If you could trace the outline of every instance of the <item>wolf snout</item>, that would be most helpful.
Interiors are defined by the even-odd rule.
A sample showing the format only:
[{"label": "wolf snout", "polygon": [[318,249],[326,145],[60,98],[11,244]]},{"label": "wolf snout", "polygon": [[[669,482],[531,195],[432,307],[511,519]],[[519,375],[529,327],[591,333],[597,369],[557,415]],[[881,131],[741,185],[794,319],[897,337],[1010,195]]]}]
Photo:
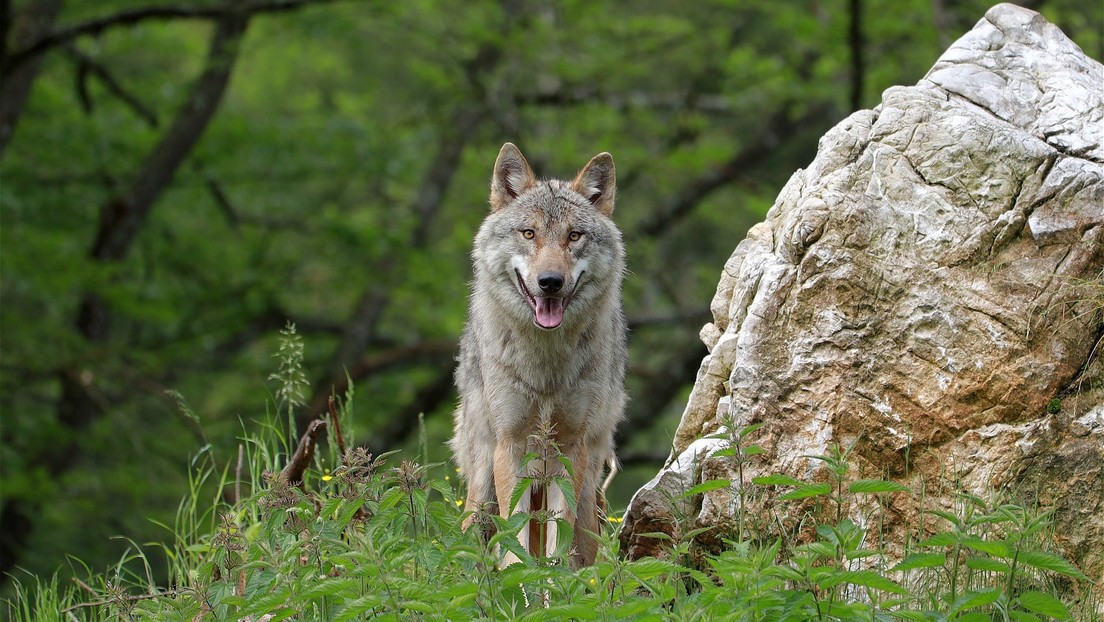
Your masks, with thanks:
[{"label": "wolf snout", "polygon": [[547,271],[539,274],[537,281],[541,291],[547,294],[553,294],[558,292],[562,289],[564,282],[564,274],[557,272]]}]

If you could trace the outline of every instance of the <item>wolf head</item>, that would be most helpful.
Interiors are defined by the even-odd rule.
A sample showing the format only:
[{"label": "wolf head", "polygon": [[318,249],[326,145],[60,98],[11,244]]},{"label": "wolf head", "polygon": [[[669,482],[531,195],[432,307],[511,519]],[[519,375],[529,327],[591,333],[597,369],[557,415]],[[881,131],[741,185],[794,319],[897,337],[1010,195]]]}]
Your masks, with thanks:
[{"label": "wolf head", "polygon": [[595,155],[571,182],[556,180],[538,181],[521,152],[510,142],[501,148],[493,170],[490,198],[491,211],[477,234],[473,256],[477,285],[494,283],[484,293],[492,296],[500,308],[516,320],[529,321],[545,331],[578,324],[594,304],[619,298],[624,259],[620,233],[610,218],[614,208],[616,186],[614,161],[609,152]]}]

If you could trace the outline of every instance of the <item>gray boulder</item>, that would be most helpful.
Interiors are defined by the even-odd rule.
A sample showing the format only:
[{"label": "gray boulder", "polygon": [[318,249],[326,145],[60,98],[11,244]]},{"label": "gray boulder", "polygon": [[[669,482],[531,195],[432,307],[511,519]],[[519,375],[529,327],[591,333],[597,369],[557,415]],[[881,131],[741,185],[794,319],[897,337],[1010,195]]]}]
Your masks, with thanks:
[{"label": "gray boulder", "polygon": [[[708,347],[681,422],[668,465],[635,495],[624,518],[621,547],[632,557],[660,554],[666,543],[644,534],[703,526],[731,527],[741,496],[731,487],[676,501],[681,492],[705,479],[726,478],[740,484],[731,459],[709,456],[727,443],[715,435],[754,423],[766,424],[751,438],[766,451],[746,465],[741,479],[778,472],[809,480],[824,479],[821,463],[806,456],[826,453],[831,442],[854,448],[850,461],[867,477],[887,477],[923,491],[926,507],[951,508],[957,490],[983,494],[1005,492],[1056,508],[1056,538],[1063,553],[1101,586],[1104,569],[1104,263],[1104,69],[1036,12],[1000,4],[946,52],[916,86],[887,89],[878,108],[854,113],[822,137],[815,161],[791,177],[764,221],[751,229],[725,264],[702,338]],[[892,543],[918,532],[917,499],[893,499],[879,517]],[[770,501],[749,496],[749,515],[762,516]]]}]

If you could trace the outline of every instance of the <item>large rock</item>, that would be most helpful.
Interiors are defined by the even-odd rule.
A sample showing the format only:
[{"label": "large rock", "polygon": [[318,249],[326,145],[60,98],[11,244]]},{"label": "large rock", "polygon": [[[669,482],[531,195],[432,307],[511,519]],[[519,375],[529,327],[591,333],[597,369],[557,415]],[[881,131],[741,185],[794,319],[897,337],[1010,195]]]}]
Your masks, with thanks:
[{"label": "large rock", "polygon": [[[766,423],[753,440],[767,451],[747,465],[742,479],[778,472],[809,479],[825,477],[809,454],[825,454],[831,442],[855,448],[850,460],[868,476],[887,476],[924,491],[926,505],[949,507],[956,487],[984,495],[997,491],[1056,507],[1056,537],[1065,554],[1100,585],[1104,569],[1104,321],[1104,140],[1104,69],[1034,11],[1001,4],[951,47],[916,86],[890,88],[877,108],[854,113],[822,138],[815,161],[792,176],[763,222],[753,227],[726,263],[701,337],[709,348],[676,435],[670,463],[631,501],[621,534],[624,551],[635,557],[658,553],[665,543],[643,534],[675,530],[680,517],[697,518],[689,527],[731,525],[738,497],[731,488],[672,502],[682,490],[707,478],[737,478],[730,459],[708,457],[725,442],[712,437],[725,426]],[[894,500],[884,530],[901,539],[908,520],[915,531],[917,499]]]}]

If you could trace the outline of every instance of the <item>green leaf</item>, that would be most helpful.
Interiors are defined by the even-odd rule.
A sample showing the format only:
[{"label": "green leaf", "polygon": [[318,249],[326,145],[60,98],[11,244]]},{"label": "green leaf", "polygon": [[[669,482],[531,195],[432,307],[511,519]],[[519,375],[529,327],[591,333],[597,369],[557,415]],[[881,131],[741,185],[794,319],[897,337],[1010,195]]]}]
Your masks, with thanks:
[{"label": "green leaf", "polygon": [[691,540],[695,538],[699,535],[706,532],[711,531],[717,527],[714,525],[708,525],[693,529],[683,534],[682,538],[687,541]]},{"label": "green leaf", "polygon": [[941,532],[943,533],[938,533],[920,542],[917,546],[922,547],[929,547],[952,546],[958,543],[959,539],[957,535],[951,532]]},{"label": "green leaf", "polygon": [[993,589],[978,591],[971,591],[967,592],[958,598],[947,613],[945,618],[950,619],[959,612],[968,610],[991,604],[999,598],[1002,592],[1000,589],[994,588]]},{"label": "green leaf", "polygon": [[656,577],[679,572],[685,572],[686,568],[673,562],[656,558],[644,558],[636,560],[625,566],[625,572],[643,582]]},{"label": "green leaf", "polygon": [[940,567],[946,564],[946,555],[941,553],[918,553],[907,556],[899,563],[890,570],[896,571],[902,571],[923,568]]},{"label": "green leaf", "polygon": [[727,479],[712,479],[691,487],[677,497],[679,499],[685,498],[706,492],[731,487],[731,481]]},{"label": "green leaf", "polygon": [[894,610],[887,612],[892,616],[899,619],[912,621],[915,622],[932,622],[938,619],[938,615],[933,612],[929,612],[913,610]]},{"label": "green leaf", "polygon": [[1005,541],[988,540],[975,536],[968,536],[963,539],[962,543],[969,548],[997,557],[1004,558],[1011,558],[1013,553]]},{"label": "green leaf", "polygon": [[820,583],[823,587],[831,587],[842,584],[855,585],[897,594],[908,594],[908,590],[891,580],[874,571],[864,570],[862,571],[839,571],[828,577]]},{"label": "green leaf", "polygon": [[1017,558],[1018,562],[1032,567],[1057,573],[1084,581],[1088,581],[1090,579],[1067,560],[1060,556],[1055,554],[1038,551],[1020,551]]},{"label": "green leaf", "polygon": [[313,599],[325,596],[332,596],[348,590],[351,595],[359,588],[362,582],[360,578],[324,578],[313,581],[304,589],[295,595],[297,599]]},{"label": "green leaf", "polygon": [[406,498],[404,494],[399,488],[391,488],[384,494],[379,503],[379,508],[381,511],[393,508]]},{"label": "green leaf", "polygon": [[558,457],[558,460],[564,467],[569,477],[573,477],[574,468],[569,458],[562,455]]},{"label": "green leaf", "polygon": [[780,474],[774,474],[766,476],[756,477],[751,480],[754,484],[763,486],[770,485],[795,486],[800,486],[805,483],[792,477]]},{"label": "green leaf", "polygon": [[1032,614],[1023,611],[1013,610],[1008,612],[1009,617],[1017,622],[1042,622],[1042,619]]},{"label": "green leaf", "polygon": [[554,483],[564,496],[567,505],[572,513],[577,513],[577,505],[574,488],[570,479],[561,476],[553,479]]},{"label": "green leaf", "polygon": [[901,492],[905,492],[910,490],[907,486],[894,482],[878,479],[862,479],[851,483],[848,489],[850,493],[859,493],[863,494]]},{"label": "green leaf", "polygon": [[796,489],[779,497],[780,500],[794,500],[814,497],[828,495],[832,493],[832,487],[830,483],[818,483],[814,484],[808,484],[800,486]]},{"label": "green leaf", "polygon": [[1072,618],[1066,606],[1060,600],[1049,594],[1037,591],[1026,591],[1019,595],[1017,602],[1023,607],[1033,612],[1061,620],[1068,620]]},{"label": "green leaf", "polygon": [[776,566],[770,566],[763,570],[763,574],[766,576],[776,577],[790,581],[799,582],[804,580],[804,576],[799,570],[789,567],[774,565]]},{"label": "green leaf", "polygon": [[595,619],[601,614],[593,603],[566,603],[552,606],[543,611],[542,619],[555,620],[555,619],[566,620],[590,620]]},{"label": "green leaf", "polygon": [[630,600],[613,608],[610,612],[617,616],[617,619],[628,620],[638,620],[641,615],[654,608],[660,609],[661,605],[651,599],[639,598],[634,600]]},{"label": "green leaf", "polygon": [[991,558],[981,557],[970,557],[965,562],[967,567],[971,569],[992,572],[1004,573],[1005,574],[1011,572],[1011,567],[1005,563]]},{"label": "green leaf", "polygon": [[517,507],[519,502],[524,494],[529,491],[534,479],[526,477],[527,478],[519,478],[512,492],[510,502],[510,511],[513,512]]},{"label": "green leaf", "polygon": [[743,438],[758,430],[767,424],[764,422],[759,423],[751,424],[744,427],[739,430],[738,435],[741,438]]},{"label": "green leaf", "polygon": [[953,513],[940,510],[927,510],[925,513],[931,514],[939,517],[944,519],[953,524],[957,525],[962,521],[957,515]]}]

